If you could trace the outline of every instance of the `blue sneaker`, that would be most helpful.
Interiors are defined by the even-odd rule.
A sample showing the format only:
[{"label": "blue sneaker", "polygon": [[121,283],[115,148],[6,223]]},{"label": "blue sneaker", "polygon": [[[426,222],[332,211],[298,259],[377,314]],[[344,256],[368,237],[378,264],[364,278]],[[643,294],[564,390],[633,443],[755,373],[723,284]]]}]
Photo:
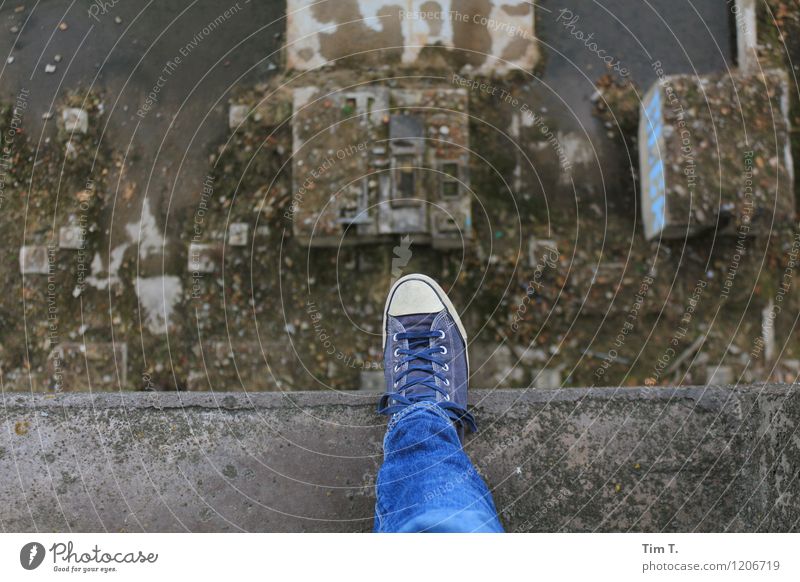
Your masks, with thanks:
[{"label": "blue sneaker", "polygon": [[384,362],[387,391],[380,400],[378,410],[380,414],[392,415],[415,403],[426,401],[436,403],[451,419],[462,438],[466,427],[476,432],[477,428],[473,417],[467,410],[467,388],[469,369],[465,329],[453,305],[441,287],[431,278],[421,274],[412,274],[403,277],[392,286],[385,306],[383,328]]}]

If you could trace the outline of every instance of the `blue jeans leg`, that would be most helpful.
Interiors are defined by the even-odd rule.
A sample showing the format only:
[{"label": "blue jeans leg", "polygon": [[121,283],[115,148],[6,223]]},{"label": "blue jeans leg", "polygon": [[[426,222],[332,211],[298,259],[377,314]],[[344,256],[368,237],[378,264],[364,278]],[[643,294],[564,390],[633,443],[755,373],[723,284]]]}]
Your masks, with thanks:
[{"label": "blue jeans leg", "polygon": [[502,532],[491,493],[463,450],[456,431],[450,420],[442,410],[430,402],[419,402],[394,415],[390,421],[384,441],[384,462],[379,472],[376,487],[377,498],[374,529],[379,532]]}]

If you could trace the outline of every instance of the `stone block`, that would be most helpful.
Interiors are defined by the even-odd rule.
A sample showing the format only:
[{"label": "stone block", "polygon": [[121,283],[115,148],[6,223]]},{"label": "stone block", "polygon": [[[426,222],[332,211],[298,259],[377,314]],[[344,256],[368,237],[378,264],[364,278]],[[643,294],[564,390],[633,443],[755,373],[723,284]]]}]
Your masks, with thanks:
[{"label": "stone block", "polygon": [[62,112],[62,119],[65,131],[72,133],[86,134],[88,130],[89,119],[87,111],[79,108],[65,108]]},{"label": "stone block", "polygon": [[238,104],[230,105],[228,119],[229,128],[233,130],[245,123],[249,113],[250,108],[246,105]]},{"label": "stone block", "polygon": [[29,245],[21,246],[19,255],[20,271],[23,274],[49,274],[49,258],[47,246]]},{"label": "stone block", "polygon": [[83,246],[84,242],[83,230],[77,226],[61,226],[59,232],[59,249],[75,250],[79,249]]},{"label": "stone block", "polygon": [[231,223],[228,230],[228,243],[230,246],[241,247],[247,246],[248,242],[249,225],[246,223]]}]

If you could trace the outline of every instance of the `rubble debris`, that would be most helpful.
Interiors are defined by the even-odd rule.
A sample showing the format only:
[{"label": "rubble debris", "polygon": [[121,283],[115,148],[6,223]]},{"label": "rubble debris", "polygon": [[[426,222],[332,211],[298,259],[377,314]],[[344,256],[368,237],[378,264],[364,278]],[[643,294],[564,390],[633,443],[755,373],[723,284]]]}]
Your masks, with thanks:
[{"label": "rubble debris", "polygon": [[237,223],[232,223],[229,228],[228,237],[228,244],[237,247],[245,247],[248,243],[249,224],[239,222]]},{"label": "rubble debris", "polygon": [[207,274],[216,272],[219,264],[220,250],[216,244],[193,243],[189,246],[188,259],[188,271]]},{"label": "rubble debris", "polygon": [[48,274],[50,266],[48,249],[46,246],[34,245],[25,245],[20,247],[19,252],[19,257],[20,273],[24,274]]},{"label": "rubble debris", "polygon": [[295,361],[284,343],[262,339],[257,341],[227,337],[206,339],[193,345],[194,358],[198,363],[198,368],[190,371],[188,375],[187,389],[198,391],[238,391],[290,390],[294,387]]},{"label": "rubble debris", "polygon": [[77,108],[65,108],[62,112],[62,119],[64,127],[64,130],[70,133],[74,132],[82,134],[86,134],[88,130],[89,124],[88,112],[83,109]]},{"label": "rubble debris", "polygon": [[128,351],[126,342],[100,342],[89,341],[85,342],[62,342],[49,353],[47,360],[47,380],[49,390],[54,392],[69,391],[88,383],[92,390],[103,391],[114,391],[127,386]]},{"label": "rubble debris", "polygon": [[[718,307],[719,286],[731,270],[730,245],[703,232],[683,249],[677,241],[645,242],[631,202],[635,185],[622,144],[606,141],[628,127],[639,128],[636,88],[601,78],[592,101],[600,116],[598,158],[586,159],[588,139],[579,143],[558,105],[541,103],[542,91],[513,77],[479,78],[504,98],[468,87],[465,144],[474,152],[463,175],[473,193],[470,221],[473,239],[450,248],[433,248],[423,234],[386,234],[379,244],[358,244],[360,224],[350,217],[334,226],[337,241],[347,232],[342,248],[306,248],[291,218],[330,198],[341,199],[343,180],[326,170],[311,198],[297,199],[292,165],[295,96],[309,83],[309,132],[315,127],[338,135],[308,140],[306,148],[325,143],[315,155],[320,164],[332,156],[339,171],[338,149],[353,144],[343,155],[384,161],[385,165],[365,166],[377,176],[392,175],[392,147],[375,139],[359,150],[367,115],[359,115],[359,95],[385,91],[386,100],[371,103],[389,109],[375,121],[382,138],[405,140],[409,156],[420,155],[415,142],[444,143],[459,137],[460,123],[415,123],[412,105],[402,106],[410,115],[391,118],[401,92],[430,91],[434,107],[452,107],[439,91],[457,84],[422,74],[411,80],[381,80],[390,59],[376,65],[338,61],[312,75],[270,75],[269,84],[232,86],[227,120],[239,105],[240,123],[207,150],[208,178],[197,206],[174,207],[183,244],[164,250],[165,239],[135,234],[144,244],[115,241],[113,247],[97,246],[97,215],[123,161],[104,158],[96,121],[103,112],[102,101],[75,95],[56,106],[58,137],[46,125],[52,144],[34,157],[20,134],[9,171],[3,215],[9,231],[29,233],[9,239],[5,259],[14,277],[20,241],[42,246],[53,239],[52,225],[73,225],[76,203],[92,202],[85,235],[91,274],[80,285],[80,252],[58,252],[50,269],[63,291],[58,298],[60,332],[71,341],[109,342],[109,334],[144,346],[128,354],[127,388],[242,390],[383,388],[383,375],[372,367],[380,362],[380,313],[390,281],[410,272],[427,272],[439,277],[458,306],[465,306],[475,387],[607,385],[703,383],[709,362],[730,362],[735,374],[751,354],[750,341],[761,334],[761,310],[777,292],[769,275],[757,276],[755,268],[781,273],[790,250],[762,252],[752,240],[738,268],[737,282],[715,326],[719,338],[669,374],[654,375],[652,365],[675,339],[673,364],[684,346],[697,336],[700,321]],[[5,318],[0,343],[0,362],[6,379],[22,378],[18,384],[51,387],[43,359],[50,347],[46,325],[48,276],[7,283],[0,304],[0,317],[17,309],[21,296],[26,300],[30,345],[12,339],[26,336],[16,318]],[[137,276],[167,267],[179,271],[181,297],[168,318],[152,316],[167,308],[158,297],[164,281],[148,280],[143,300],[136,294]],[[454,63],[450,49],[426,46],[414,66],[476,71],[480,63]],[[63,106],[86,108],[92,121],[86,134],[68,135],[61,116]],[[685,322],[693,284],[702,277],[709,287],[690,322]],[[118,205],[137,200],[140,187],[123,176]],[[194,243],[208,250],[208,266],[190,273]],[[158,234],[159,207],[133,221]],[[236,243],[234,224],[248,225],[245,245],[223,254],[224,245]],[[743,314],[745,300],[754,305],[739,329],[730,314]],[[603,192],[589,173],[596,160],[603,174]],[[187,323],[166,341],[161,332],[185,318]],[[574,177],[574,197],[558,184],[566,174]],[[800,356],[794,341],[786,343],[787,362]],[[562,149],[567,162],[582,163],[580,171],[564,172]],[[35,174],[42,187],[28,192],[26,179]],[[31,202],[27,222],[19,219],[27,201]],[[764,260],[764,265],[748,265],[749,256]],[[781,349],[788,330],[777,329]],[[334,122],[322,125],[315,109]],[[8,115],[0,103],[0,126]],[[676,339],[675,330],[686,327],[685,336]],[[304,162],[302,175],[316,170]],[[426,173],[441,169],[423,164]],[[328,53],[322,45],[312,55]],[[90,167],[97,149],[97,168]]]},{"label": "rubble debris", "polygon": [[686,361],[698,351],[703,345],[706,340],[706,334],[701,334],[684,350],[675,358],[670,366],[666,370],[665,374],[669,375],[677,371],[685,361]]},{"label": "rubble debris", "polygon": [[249,112],[249,108],[247,105],[236,104],[229,106],[228,124],[230,129],[235,129],[246,122]]},{"label": "rubble debris", "polygon": [[84,242],[83,229],[78,226],[62,226],[59,230],[59,249],[76,250],[82,248]]},{"label": "rubble debris", "polygon": [[603,74],[596,83],[597,89],[592,98],[594,106],[593,113],[603,121],[605,127],[609,130],[607,134],[609,138],[615,138],[619,136],[635,141],[640,119],[640,95],[638,89],[629,78],[620,78],[607,74]]}]

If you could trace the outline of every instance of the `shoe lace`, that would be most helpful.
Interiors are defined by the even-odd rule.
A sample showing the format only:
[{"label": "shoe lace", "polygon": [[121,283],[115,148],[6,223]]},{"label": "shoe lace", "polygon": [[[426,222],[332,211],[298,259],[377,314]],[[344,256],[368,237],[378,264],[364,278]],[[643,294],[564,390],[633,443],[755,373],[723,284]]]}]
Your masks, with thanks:
[{"label": "shoe lace", "polygon": [[[408,347],[395,349],[395,354],[403,357],[395,366],[394,370],[397,374],[394,385],[397,390],[383,395],[379,404],[378,413],[390,415],[400,411],[410,405],[425,401],[434,401],[459,426],[469,426],[473,432],[478,431],[473,417],[465,408],[451,401],[448,391],[436,382],[437,378],[449,387],[449,378],[442,372],[448,370],[448,363],[442,358],[436,356],[443,356],[446,352],[442,346],[432,345],[431,339],[441,339],[445,337],[444,332],[439,330],[427,330],[425,331],[407,331],[394,334],[393,341],[408,340]],[[405,364],[409,364],[404,371],[400,369]],[[437,401],[437,393],[444,399]],[[398,388],[404,378],[405,382]],[[439,366],[438,371],[433,365]]]}]

